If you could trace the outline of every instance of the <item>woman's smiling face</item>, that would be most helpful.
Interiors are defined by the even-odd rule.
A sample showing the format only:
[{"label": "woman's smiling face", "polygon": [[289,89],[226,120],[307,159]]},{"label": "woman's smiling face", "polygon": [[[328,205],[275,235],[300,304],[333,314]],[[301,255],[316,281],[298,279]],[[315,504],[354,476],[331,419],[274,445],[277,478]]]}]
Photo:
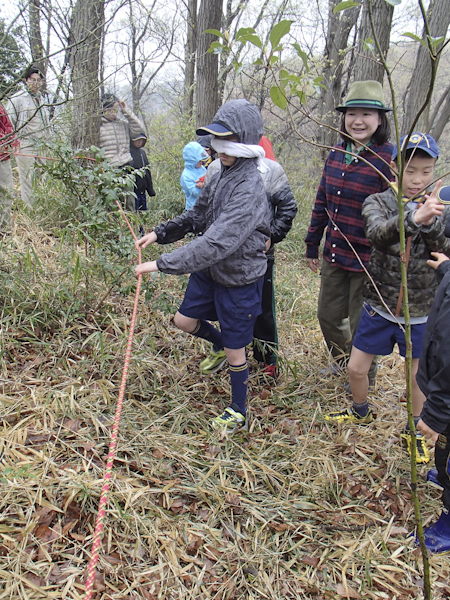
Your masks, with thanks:
[{"label": "woman's smiling face", "polygon": [[377,109],[357,108],[347,108],[345,115],[345,128],[348,135],[353,138],[356,146],[367,145],[371,140],[381,122],[381,118]]}]

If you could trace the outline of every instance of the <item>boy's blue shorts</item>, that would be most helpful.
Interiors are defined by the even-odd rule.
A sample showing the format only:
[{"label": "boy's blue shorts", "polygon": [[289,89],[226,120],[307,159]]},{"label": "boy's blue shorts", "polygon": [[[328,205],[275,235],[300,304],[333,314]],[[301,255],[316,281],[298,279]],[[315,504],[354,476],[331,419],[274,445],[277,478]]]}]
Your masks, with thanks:
[{"label": "boy's blue shorts", "polygon": [[[397,323],[388,320],[380,315],[369,306],[365,304],[361,316],[353,342],[353,346],[365,353],[376,355],[387,355],[391,354],[396,343],[398,344],[400,355],[405,358],[406,350],[406,344],[405,335]],[[412,358],[417,359],[421,356],[423,337],[426,325],[426,323],[421,324],[411,325],[412,354]]]},{"label": "boy's blue shorts", "polygon": [[212,321],[219,321],[224,347],[231,349],[243,348],[253,340],[253,330],[256,319],[262,312],[261,301],[263,276],[256,283],[235,287],[225,287],[215,282],[203,272],[199,271],[190,275],[184,298],[178,312],[187,317]]}]

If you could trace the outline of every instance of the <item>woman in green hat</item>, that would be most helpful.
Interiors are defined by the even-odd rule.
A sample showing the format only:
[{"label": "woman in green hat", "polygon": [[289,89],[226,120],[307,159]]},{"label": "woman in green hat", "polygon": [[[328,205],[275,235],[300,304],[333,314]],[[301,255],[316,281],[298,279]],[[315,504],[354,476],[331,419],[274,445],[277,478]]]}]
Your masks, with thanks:
[{"label": "woman in green hat", "polygon": [[[370,256],[370,245],[365,236],[361,209],[365,198],[372,194],[386,190],[391,179],[390,165],[393,147],[388,141],[390,129],[386,114],[390,109],[385,106],[381,84],[375,81],[361,81],[353,83],[343,105],[335,108],[342,113],[341,130],[342,142],[331,149],[325,164],[306,238],[306,258],[309,267],[316,273],[319,268],[319,248],[325,229],[326,235],[321,266],[321,284],[318,303],[318,317],[322,332],[333,359],[331,367],[322,370],[321,374],[340,374],[345,370],[353,336],[356,331],[363,305],[362,288],[366,276],[362,265],[366,266]],[[368,377],[373,385],[376,371],[375,362]]]}]

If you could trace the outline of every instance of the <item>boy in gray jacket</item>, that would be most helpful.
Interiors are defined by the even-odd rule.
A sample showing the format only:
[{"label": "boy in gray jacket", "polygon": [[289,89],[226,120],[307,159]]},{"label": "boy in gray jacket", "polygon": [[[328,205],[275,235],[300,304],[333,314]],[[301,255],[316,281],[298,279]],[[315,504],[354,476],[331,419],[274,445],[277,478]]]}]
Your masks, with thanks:
[{"label": "boy in gray jacket", "polygon": [[[245,424],[248,375],[245,346],[252,341],[254,323],[261,310],[261,291],[267,264],[266,251],[270,244],[270,215],[263,182],[257,167],[265,152],[257,145],[263,132],[262,116],[257,107],[244,99],[229,101],[219,109],[212,124],[196,131],[198,135],[213,134],[212,144],[219,154],[222,165],[221,169],[202,190],[196,203],[191,209],[172,220],[159,226],[135,243],[143,248],[156,241],[161,244],[171,243],[180,239],[190,232],[203,234],[184,246],[162,256],[157,260],[138,265],[135,269],[136,274],[159,271],[172,274],[191,273],[184,299],[174,318],[175,325],[186,332],[209,341],[218,349],[223,348],[229,364],[232,395],[231,405],[211,423],[216,428],[225,428],[231,431]],[[218,320],[220,325],[220,331],[209,322]]]}]

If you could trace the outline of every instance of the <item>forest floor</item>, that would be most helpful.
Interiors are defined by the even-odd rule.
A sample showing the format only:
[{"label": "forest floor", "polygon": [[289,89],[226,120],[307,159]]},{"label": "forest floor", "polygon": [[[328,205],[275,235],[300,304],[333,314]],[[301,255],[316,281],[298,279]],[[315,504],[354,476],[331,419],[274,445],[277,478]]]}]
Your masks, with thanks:
[{"label": "forest floor", "polygon": [[[324,421],[323,413],[346,405],[345,377],[321,378],[320,371],[329,361],[315,315],[319,278],[308,271],[294,242],[285,242],[277,252],[276,291],[279,327],[281,375],[275,388],[259,386],[257,366],[250,355],[250,429],[226,436],[210,430],[210,420],[228,404],[229,390],[227,371],[205,379],[197,367],[208,348],[175,329],[170,319],[183,295],[187,279],[158,275],[152,280],[153,294],[140,304],[95,586],[95,599],[272,599],[327,599],[350,598],[402,600],[422,596],[422,559],[412,537],[414,517],[409,484],[410,461],[399,439],[407,414],[397,399],[404,388],[402,362],[397,354],[382,359],[372,401],[378,417],[370,427],[331,426]],[[134,295],[123,296],[113,292],[104,300],[104,311],[75,319],[63,316],[51,326],[44,321],[46,297],[35,293],[40,281],[54,282],[60,239],[34,230],[32,223],[18,219],[12,236],[0,243],[40,264],[23,291],[37,299],[26,319],[3,289],[0,425],[0,599],[82,598],[98,504],[123,365]],[[440,512],[439,491],[424,479],[432,463],[419,467],[419,493],[425,525]],[[447,556],[432,556],[431,563],[433,599],[450,598],[450,564]]]}]

